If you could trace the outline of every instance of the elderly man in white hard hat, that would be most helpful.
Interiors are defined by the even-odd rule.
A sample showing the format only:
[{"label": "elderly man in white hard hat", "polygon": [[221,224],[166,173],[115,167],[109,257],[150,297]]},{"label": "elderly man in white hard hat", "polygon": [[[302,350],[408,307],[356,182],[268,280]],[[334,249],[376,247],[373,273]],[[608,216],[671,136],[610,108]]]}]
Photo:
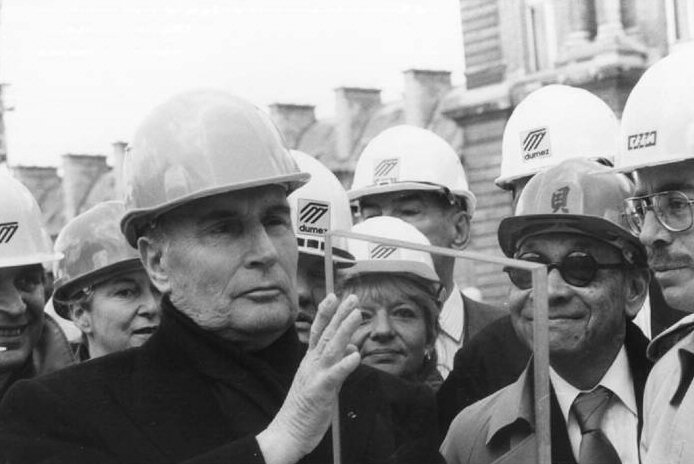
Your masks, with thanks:
[{"label": "elderly man in white hard hat", "polygon": [[[300,344],[293,325],[297,310],[296,280],[297,248],[286,195],[307,181],[308,175],[299,171],[267,116],[248,102],[218,91],[200,91],[181,94],[156,108],[137,130],[125,167],[126,213],[120,225],[129,243],[139,249],[141,260],[154,286],[163,294],[161,326],[143,346],[97,359],[47,378],[14,386],[0,406],[0,459],[15,463],[48,462],[230,462],[261,463],[330,462],[332,453],[340,453],[343,462],[426,462],[434,459],[435,409],[432,395],[423,387],[416,387],[376,370],[359,366],[360,356],[349,340],[361,319],[354,296],[339,304],[332,294],[319,306],[307,348]],[[339,421],[341,439],[331,450],[328,429],[332,420]]]},{"label": "elderly man in white hard hat", "polygon": [[42,263],[55,262],[61,255],[53,252],[43,227],[40,210],[29,190],[17,180],[4,173],[0,175],[0,242],[0,399],[4,396],[9,387],[19,380],[33,377],[62,368],[72,363],[73,359],[69,345],[57,323],[44,313],[46,277]]},{"label": "elderly man in white hard hat", "polygon": [[[301,171],[309,173],[312,177],[307,183],[290,194],[288,198],[291,210],[292,222],[297,239],[299,253],[297,277],[298,311],[295,324],[299,338],[302,343],[308,343],[310,335],[310,328],[315,318],[319,304],[326,297],[325,280],[325,234],[331,230],[349,230],[352,226],[352,216],[346,191],[335,175],[319,161],[307,154],[296,150],[290,150],[291,154]],[[337,236],[333,242],[332,257],[335,274],[338,269],[345,269],[354,263],[353,257],[347,251],[346,240]]]},{"label": "elderly man in white hard hat", "polygon": [[[499,229],[499,243],[506,256],[547,265],[548,271],[548,317],[551,395],[550,406],[552,462],[587,464],[637,464],[643,388],[651,365],[644,355],[648,340],[631,321],[644,303],[649,281],[645,250],[629,230],[622,213],[624,199],[633,194],[633,184],[624,176],[586,159],[571,159],[537,175],[530,180],[520,197],[515,216],[502,220]],[[460,463],[481,464],[499,462],[537,463],[537,445],[534,433],[534,396],[532,363],[512,384],[466,408],[454,419],[442,446],[442,453],[449,464]],[[512,285],[509,295],[509,307],[514,324],[526,346],[533,346],[533,294],[530,271],[507,268]]]},{"label": "elderly man in white hard hat", "polygon": [[[432,245],[460,250],[465,249],[470,239],[470,222],[475,210],[476,198],[469,188],[465,172],[459,157],[448,143],[433,132],[413,126],[399,125],[385,130],[368,143],[357,163],[352,186],[348,192],[350,199],[358,201],[362,219],[378,216],[395,216],[413,225],[426,236]],[[445,378],[452,368],[456,351],[482,328],[505,314],[503,310],[471,299],[462,293],[454,281],[455,259],[438,255],[433,256],[435,267],[448,296],[439,317],[441,331],[436,342],[439,373]]]},{"label": "elderly man in white hard hat", "polygon": [[694,462],[694,338],[694,259],[694,215],[691,207],[694,202],[694,70],[694,47],[690,46],[659,61],[646,71],[632,91],[625,106],[622,122],[621,151],[615,165],[618,170],[633,173],[636,180],[636,194],[626,201],[626,212],[632,228],[647,249],[649,265],[662,288],[665,299],[669,305],[689,314],[652,341],[648,353],[653,360],[659,359],[648,379],[644,401],[644,428],[641,440],[641,456],[644,463]]}]

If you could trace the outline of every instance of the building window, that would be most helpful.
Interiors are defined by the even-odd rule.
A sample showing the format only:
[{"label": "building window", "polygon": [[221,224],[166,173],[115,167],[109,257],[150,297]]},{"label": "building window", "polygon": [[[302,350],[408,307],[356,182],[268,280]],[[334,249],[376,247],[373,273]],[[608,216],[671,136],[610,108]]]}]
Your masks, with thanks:
[{"label": "building window", "polygon": [[553,67],[556,56],[556,36],[554,30],[554,13],[552,7],[552,2],[547,0],[526,0],[525,5],[526,57],[527,55],[527,67],[529,72],[535,72]]},{"label": "building window", "polygon": [[665,5],[668,39],[670,44],[690,40],[694,37],[694,0],[666,0]]}]

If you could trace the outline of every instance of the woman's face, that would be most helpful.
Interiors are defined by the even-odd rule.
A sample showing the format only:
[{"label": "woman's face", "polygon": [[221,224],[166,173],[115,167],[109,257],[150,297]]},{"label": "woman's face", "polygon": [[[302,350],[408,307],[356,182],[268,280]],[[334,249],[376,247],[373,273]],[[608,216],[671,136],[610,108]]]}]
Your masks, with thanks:
[{"label": "woman's face", "polygon": [[358,287],[353,291],[359,298],[363,322],[352,337],[352,341],[358,348],[364,364],[403,378],[415,378],[422,369],[426,352],[433,345],[428,341],[425,314],[426,309],[415,303],[411,298],[401,294],[391,286],[385,286],[375,296],[373,291],[360,292]]},{"label": "woman's face", "polygon": [[95,286],[89,309],[84,315],[88,317],[91,330],[88,334],[90,355],[92,358],[133,347],[142,345],[153,333],[159,327],[160,317],[160,295],[153,288],[144,269],[121,273]]}]

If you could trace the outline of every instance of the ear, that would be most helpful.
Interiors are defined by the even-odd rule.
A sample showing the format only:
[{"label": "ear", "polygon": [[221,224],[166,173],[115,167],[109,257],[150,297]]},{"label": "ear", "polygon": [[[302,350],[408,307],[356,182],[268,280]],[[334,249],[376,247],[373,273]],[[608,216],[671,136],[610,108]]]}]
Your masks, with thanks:
[{"label": "ear", "polygon": [[165,250],[165,244],[160,240],[154,240],[150,237],[143,236],[138,239],[137,243],[141,261],[152,283],[162,295],[170,293],[170,283],[168,275],[166,271],[164,254]]},{"label": "ear", "polygon": [[627,271],[626,294],[626,299],[625,312],[628,320],[632,320],[637,314],[642,307],[646,298],[648,291],[650,279],[650,274],[647,269],[635,269]]},{"label": "ear", "polygon": [[450,216],[451,224],[454,229],[454,237],[451,245],[453,249],[461,250],[467,247],[470,240],[470,218],[467,212],[460,209],[455,209]]},{"label": "ear", "polygon": [[86,334],[90,334],[93,332],[92,319],[91,313],[87,309],[84,304],[72,304],[70,310],[70,316],[74,324],[82,333]]}]

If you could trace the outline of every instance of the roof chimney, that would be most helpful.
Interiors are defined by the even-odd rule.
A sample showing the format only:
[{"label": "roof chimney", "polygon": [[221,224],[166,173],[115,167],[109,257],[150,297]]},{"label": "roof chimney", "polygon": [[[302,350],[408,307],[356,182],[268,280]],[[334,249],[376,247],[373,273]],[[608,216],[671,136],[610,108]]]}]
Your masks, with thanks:
[{"label": "roof chimney", "polygon": [[106,161],[106,157],[102,155],[88,155],[66,154],[62,156],[63,166],[63,190],[65,210],[65,218],[67,222],[82,212],[82,207],[89,194],[96,183],[100,179],[102,175],[109,171]]},{"label": "roof chimney", "polygon": [[302,136],[308,128],[312,126],[316,121],[315,112],[315,107],[312,105],[307,105],[284,103],[275,103],[270,105],[270,114],[273,121],[282,133],[288,148],[295,149],[299,146]]},{"label": "roof chimney", "polygon": [[447,71],[411,69],[404,72],[404,103],[405,123],[423,128],[427,128],[433,119],[437,107],[442,98],[451,90],[451,73]]},{"label": "roof chimney", "polygon": [[336,94],[336,137],[337,159],[343,161],[349,159],[357,142],[360,138],[371,116],[381,105],[381,89],[341,87],[335,90]]},{"label": "roof chimney", "polygon": [[123,171],[123,164],[128,142],[121,141],[117,141],[112,144],[113,148],[113,161],[115,180],[115,188],[114,197],[120,200],[124,198]]}]

